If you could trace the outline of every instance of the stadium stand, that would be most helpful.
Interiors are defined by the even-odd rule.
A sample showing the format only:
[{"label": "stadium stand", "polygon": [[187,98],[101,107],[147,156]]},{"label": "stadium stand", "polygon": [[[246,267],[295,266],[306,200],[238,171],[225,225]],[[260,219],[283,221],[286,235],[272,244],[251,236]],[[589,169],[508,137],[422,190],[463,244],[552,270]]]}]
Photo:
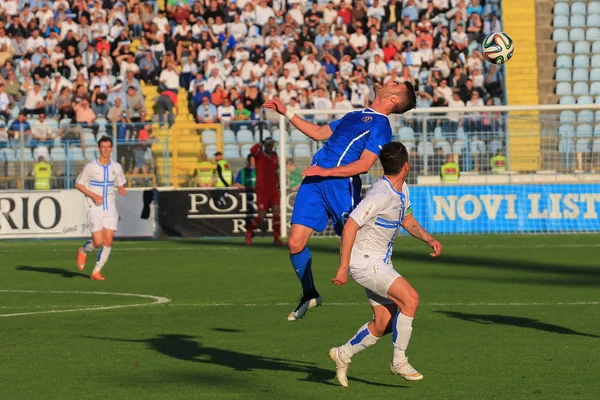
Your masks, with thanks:
[{"label": "stadium stand", "polygon": [[[153,147],[155,173],[164,174],[165,158],[177,150],[164,140],[170,135],[181,135],[180,145],[198,141],[189,149],[207,151],[227,145],[227,155],[243,161],[249,144],[263,137],[280,135],[276,124],[268,124],[266,133],[255,129],[258,120],[273,118],[259,110],[263,101],[278,96],[296,108],[327,108],[344,109],[365,107],[376,83],[411,81],[419,90],[419,106],[503,104],[503,72],[483,62],[478,44],[486,33],[502,30],[499,0],[391,0],[321,1],[312,3],[305,0],[177,1],[131,1],[97,0],[90,2],[71,0],[43,1],[0,1],[0,56],[1,60],[0,113],[7,129],[0,128],[0,147],[16,147],[15,133],[24,124],[32,128],[26,144],[32,147],[49,146],[48,158],[62,168],[65,162],[91,159],[94,154],[89,148],[103,134],[119,139],[119,157],[129,173],[134,168],[130,149],[136,146]],[[583,40],[580,32],[574,45],[566,34],[574,19],[594,27],[598,16],[582,13],[581,5],[570,9],[566,2],[556,17],[563,30],[555,32],[562,53],[568,54],[589,51],[590,43]],[[395,127],[401,136],[408,126],[420,134],[419,128],[442,129],[437,138],[452,145],[458,127],[488,139],[490,131],[469,119],[455,125],[444,120],[403,120]],[[289,153],[308,158],[316,148],[306,144],[306,137],[291,131]],[[586,81],[572,89],[570,82],[564,82],[564,94],[591,93]],[[217,140],[216,133],[193,123],[222,123],[222,140]],[[165,90],[175,93],[173,104],[163,103]],[[179,112],[170,119],[166,115],[172,107]],[[149,139],[138,140],[141,131],[147,131]],[[314,118],[321,124],[329,120]]]}]

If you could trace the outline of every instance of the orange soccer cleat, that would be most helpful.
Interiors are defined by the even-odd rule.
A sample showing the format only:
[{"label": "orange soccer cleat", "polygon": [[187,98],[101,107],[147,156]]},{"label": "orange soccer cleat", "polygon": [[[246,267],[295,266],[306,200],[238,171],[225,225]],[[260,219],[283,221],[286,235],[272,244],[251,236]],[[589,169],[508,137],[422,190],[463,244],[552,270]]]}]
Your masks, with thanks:
[{"label": "orange soccer cleat", "polygon": [[94,272],[90,277],[91,280],[97,280],[102,281],[106,279],[102,276],[100,272]]},{"label": "orange soccer cleat", "polygon": [[77,261],[77,265],[79,269],[79,270],[83,271],[85,267],[86,259],[87,255],[83,252],[83,248],[79,248],[78,250]]}]

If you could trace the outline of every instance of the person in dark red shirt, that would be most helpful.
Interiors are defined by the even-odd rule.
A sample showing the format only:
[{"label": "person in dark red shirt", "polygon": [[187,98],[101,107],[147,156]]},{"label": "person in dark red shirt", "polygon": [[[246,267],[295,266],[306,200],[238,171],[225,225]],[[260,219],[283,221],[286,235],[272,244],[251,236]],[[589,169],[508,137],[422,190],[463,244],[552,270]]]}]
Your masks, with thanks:
[{"label": "person in dark red shirt", "polygon": [[256,167],[256,182],[255,186],[256,200],[258,211],[258,216],[256,216],[246,232],[246,244],[251,246],[253,233],[256,228],[260,226],[270,207],[273,214],[273,227],[274,245],[279,246],[284,245],[279,238],[280,232],[280,196],[278,188],[279,178],[278,167],[279,169],[278,156],[274,151],[274,142],[272,138],[268,138],[263,141],[263,144],[255,144],[251,149],[250,154],[254,156]]}]

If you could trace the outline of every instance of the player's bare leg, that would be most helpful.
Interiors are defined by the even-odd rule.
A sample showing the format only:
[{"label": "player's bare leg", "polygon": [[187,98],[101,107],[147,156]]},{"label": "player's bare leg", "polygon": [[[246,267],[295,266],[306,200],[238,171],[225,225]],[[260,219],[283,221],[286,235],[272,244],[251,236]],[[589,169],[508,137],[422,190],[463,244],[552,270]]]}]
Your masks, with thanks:
[{"label": "player's bare leg", "polygon": [[101,248],[99,252],[97,262],[90,279],[95,280],[104,280],[105,278],[101,275],[101,271],[109,257],[111,252],[111,248],[115,232],[114,230],[107,229],[103,229],[103,243]]},{"label": "player's bare leg", "polygon": [[92,239],[87,241],[84,246],[78,249],[77,264],[79,270],[84,271],[87,255],[90,252],[101,247],[103,243],[103,230],[92,233]]},{"label": "player's bare leg", "polygon": [[258,211],[258,215],[254,218],[252,222],[246,231],[245,240],[246,245],[251,245],[254,232],[258,227],[260,227],[267,214],[267,210],[265,209],[259,209]]},{"label": "player's bare leg", "polygon": [[393,322],[393,343],[394,349],[393,358],[390,367],[392,373],[401,376],[405,379],[411,381],[422,380],[424,376],[420,373],[409,364],[405,353],[409,343],[412,332],[412,323],[418,307],[419,301],[419,297],[416,291],[404,277],[397,277],[388,290],[388,298],[393,301],[398,306],[399,310]]},{"label": "player's bare leg", "polygon": [[341,385],[345,387],[348,386],[347,372],[350,365],[352,356],[369,347],[375,344],[379,338],[392,331],[393,317],[397,312],[397,307],[394,303],[390,305],[381,305],[373,306],[374,319],[362,326],[352,338],[342,346],[329,349],[329,355],[336,365],[336,376]]},{"label": "player's bare leg", "polygon": [[290,259],[297,276],[302,285],[303,293],[298,305],[288,316],[288,321],[295,321],[304,317],[307,311],[311,308],[321,305],[322,299],[315,287],[311,269],[312,259],[310,251],[306,245],[313,231],[311,228],[297,224],[293,224],[290,231],[290,235],[288,239],[288,245],[290,252]]}]

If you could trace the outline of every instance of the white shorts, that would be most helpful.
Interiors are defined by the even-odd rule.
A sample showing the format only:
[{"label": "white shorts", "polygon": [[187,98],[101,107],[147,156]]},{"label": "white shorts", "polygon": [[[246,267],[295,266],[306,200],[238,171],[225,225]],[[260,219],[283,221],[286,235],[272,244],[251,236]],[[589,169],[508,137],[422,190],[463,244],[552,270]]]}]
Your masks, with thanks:
[{"label": "white shorts", "polygon": [[397,278],[402,276],[394,269],[392,264],[386,264],[381,261],[373,261],[375,262],[363,263],[356,265],[351,265],[349,269],[352,277],[360,286],[364,287],[370,304],[372,306],[393,304],[393,301],[386,298],[390,287]]},{"label": "white shorts", "polygon": [[117,230],[118,222],[118,215],[116,211],[106,211],[99,208],[91,208],[87,210],[87,219],[88,227],[91,233],[97,232],[104,229],[107,229],[115,231]]}]

